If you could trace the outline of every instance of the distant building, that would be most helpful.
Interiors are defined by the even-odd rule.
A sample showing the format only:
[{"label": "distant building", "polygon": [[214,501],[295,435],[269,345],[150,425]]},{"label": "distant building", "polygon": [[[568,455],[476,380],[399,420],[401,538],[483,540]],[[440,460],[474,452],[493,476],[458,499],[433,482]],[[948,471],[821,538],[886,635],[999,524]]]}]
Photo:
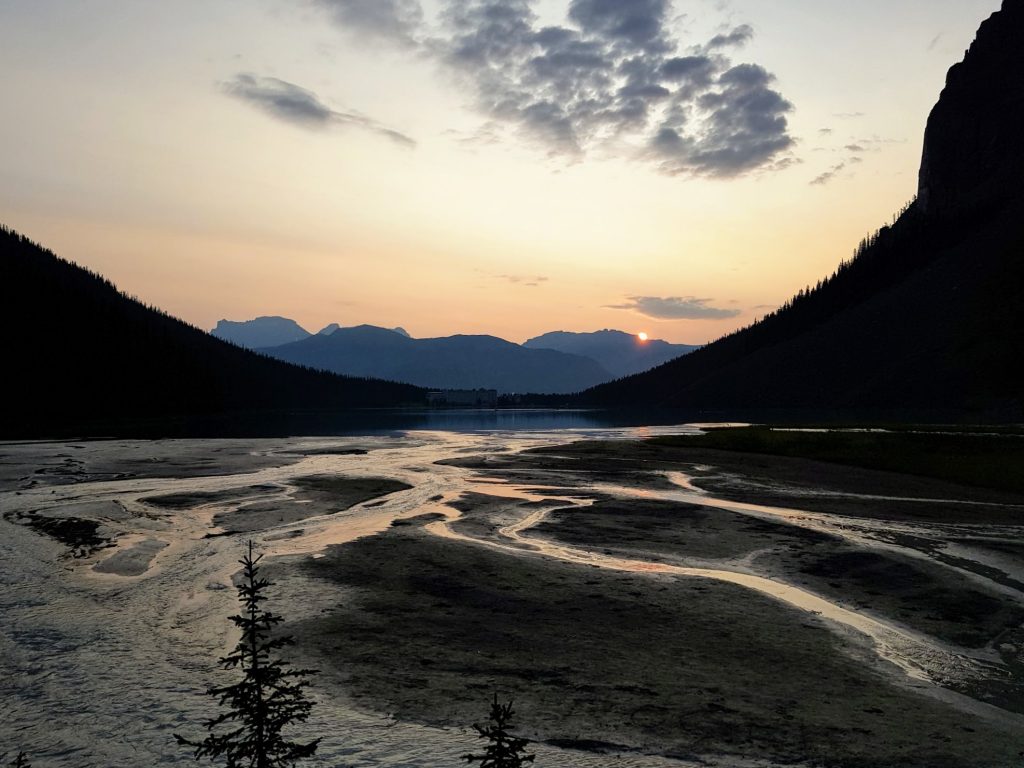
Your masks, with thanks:
[{"label": "distant building", "polygon": [[427,398],[428,405],[435,407],[466,407],[493,408],[497,406],[498,395],[497,390],[489,389],[478,389],[474,390],[437,390],[429,391]]}]

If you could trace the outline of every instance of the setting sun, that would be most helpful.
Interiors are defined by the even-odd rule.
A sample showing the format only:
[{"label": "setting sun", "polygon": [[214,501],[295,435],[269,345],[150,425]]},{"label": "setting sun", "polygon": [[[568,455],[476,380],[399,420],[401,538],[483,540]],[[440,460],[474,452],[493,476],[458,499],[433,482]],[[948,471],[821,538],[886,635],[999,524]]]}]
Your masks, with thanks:
[{"label": "setting sun", "polygon": [[642,342],[646,342],[649,338],[647,333],[645,332],[641,332],[637,334],[638,339]]}]

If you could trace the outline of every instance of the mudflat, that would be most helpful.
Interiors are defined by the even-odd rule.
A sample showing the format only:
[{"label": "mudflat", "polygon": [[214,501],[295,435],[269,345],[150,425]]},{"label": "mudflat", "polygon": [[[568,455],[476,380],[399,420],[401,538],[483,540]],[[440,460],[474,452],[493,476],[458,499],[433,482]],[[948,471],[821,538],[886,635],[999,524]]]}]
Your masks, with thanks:
[{"label": "mudflat", "polygon": [[261,531],[273,526],[290,524],[314,517],[344,511],[364,502],[413,487],[400,481],[382,478],[320,475],[294,478],[288,482],[294,488],[287,499],[277,499],[246,504],[214,516],[213,524],[229,534]]},{"label": "mudflat", "polygon": [[[328,672],[329,683],[360,706],[401,719],[450,727],[474,721],[493,692],[516,700],[524,733],[565,748],[715,761],[722,759],[862,767],[1018,766],[1024,743],[1024,697],[1021,527],[1024,498],[1012,492],[808,459],[627,441],[598,441],[529,451],[461,457],[443,462],[469,471],[482,480],[475,490],[446,501],[447,512],[399,522],[384,534],[351,542],[300,566],[322,595],[336,594],[335,607],[289,628],[300,638],[300,650]],[[914,679],[879,657],[866,636],[761,593],[719,580],[676,575],[672,567],[735,572],[793,586],[892,628],[954,661],[949,670]],[[959,675],[955,660],[971,657],[982,672]],[[610,558],[628,558],[632,571],[609,567]]]},{"label": "mudflat", "polygon": [[287,627],[301,638],[301,646],[355,702],[397,717],[437,725],[463,725],[478,718],[492,692],[515,699],[524,733],[563,747],[695,758],[711,755],[838,766],[1013,766],[1023,745],[1021,732],[960,711],[898,683],[864,659],[870,654],[855,640],[841,640],[814,618],[740,587],[704,580],[621,573],[563,563],[527,551],[513,555],[465,542],[439,538],[414,525],[405,525],[338,548],[304,566],[323,587],[337,589],[338,607],[321,618]]}]

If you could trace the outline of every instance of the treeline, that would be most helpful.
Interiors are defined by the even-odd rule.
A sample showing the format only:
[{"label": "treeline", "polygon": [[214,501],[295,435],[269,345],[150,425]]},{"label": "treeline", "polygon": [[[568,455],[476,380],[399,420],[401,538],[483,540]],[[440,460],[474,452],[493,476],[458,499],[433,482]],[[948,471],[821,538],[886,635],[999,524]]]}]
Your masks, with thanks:
[{"label": "treeline", "polygon": [[423,404],[426,392],[415,386],[371,379],[345,377],[288,364],[232,345],[119,291],[108,279],[61,258],[8,228],[0,227],[0,322],[3,328],[7,401],[0,417],[0,437],[49,437],[85,429],[122,434],[143,423],[292,410],[330,410]]}]

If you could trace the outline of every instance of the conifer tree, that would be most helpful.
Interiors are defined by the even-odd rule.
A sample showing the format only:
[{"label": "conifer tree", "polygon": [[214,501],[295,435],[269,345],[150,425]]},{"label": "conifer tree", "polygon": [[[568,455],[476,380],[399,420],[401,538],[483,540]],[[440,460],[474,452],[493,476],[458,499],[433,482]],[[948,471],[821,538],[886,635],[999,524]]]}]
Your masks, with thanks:
[{"label": "conifer tree", "polygon": [[524,764],[533,762],[536,755],[526,754],[526,746],[530,741],[512,735],[508,732],[511,727],[511,720],[514,713],[512,700],[505,704],[500,704],[495,693],[489,716],[490,723],[484,726],[474,724],[480,738],[486,739],[488,743],[482,755],[467,754],[462,758],[471,764],[479,761],[481,768],[521,768]]},{"label": "conifer tree", "polygon": [[26,754],[22,751],[19,751],[14,761],[10,764],[10,768],[31,768],[31,765]]},{"label": "conifer tree", "polygon": [[243,568],[242,580],[238,588],[238,597],[243,609],[229,619],[241,630],[241,637],[231,653],[219,661],[221,667],[241,672],[241,680],[231,685],[209,688],[207,694],[217,699],[225,711],[204,723],[209,733],[202,741],[193,741],[176,734],[177,743],[194,748],[194,758],[224,759],[227,768],[287,768],[314,754],[321,739],[306,743],[290,742],[283,732],[288,726],[306,720],[313,705],[304,695],[312,670],[291,669],[288,662],[279,658],[279,651],[295,641],[290,637],[272,637],[272,629],[284,619],[264,609],[265,591],[271,583],[260,577],[258,565],[263,555],[253,558],[253,546],[250,540],[247,554],[239,561]]}]

